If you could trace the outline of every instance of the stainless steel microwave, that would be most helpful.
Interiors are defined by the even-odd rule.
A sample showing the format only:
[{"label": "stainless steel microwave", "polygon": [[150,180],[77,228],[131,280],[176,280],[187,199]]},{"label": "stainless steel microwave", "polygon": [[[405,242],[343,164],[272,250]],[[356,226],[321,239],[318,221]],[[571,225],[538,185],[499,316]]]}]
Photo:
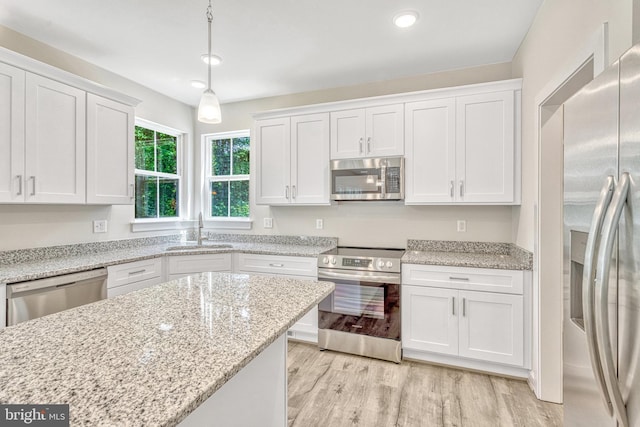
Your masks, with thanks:
[{"label": "stainless steel microwave", "polygon": [[352,200],[402,200],[404,196],[404,157],[386,157],[381,158],[345,159],[331,161],[331,199],[339,201]]}]

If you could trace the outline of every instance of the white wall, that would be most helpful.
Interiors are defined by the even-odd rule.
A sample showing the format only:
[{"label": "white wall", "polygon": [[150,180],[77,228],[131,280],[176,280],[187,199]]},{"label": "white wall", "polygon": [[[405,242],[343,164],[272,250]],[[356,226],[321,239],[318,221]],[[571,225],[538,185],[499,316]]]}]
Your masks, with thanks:
[{"label": "white wall", "polygon": [[[131,233],[130,224],[134,217],[134,206],[104,206],[0,205],[0,250],[4,250],[136,237],[159,233]],[[193,144],[193,131],[194,113],[193,108],[105,70],[4,27],[0,26],[0,45],[4,47],[117,90],[143,101],[136,108],[136,116],[186,132],[186,144]],[[96,219],[105,219],[109,221],[107,234],[92,234],[92,221]]]},{"label": "white wall", "polygon": [[[342,203],[326,207],[277,207],[257,206],[251,201],[251,212],[255,223],[251,233],[338,236],[342,244],[405,247],[407,238],[512,242],[511,216],[512,208],[507,206],[463,207],[429,206],[406,206],[397,202]],[[504,63],[376,83],[226,104],[222,105],[222,123],[218,125],[196,124],[196,135],[217,132],[250,129],[253,123],[252,114],[268,110],[358,98],[507,79],[512,75],[510,63]],[[467,233],[456,232],[456,222],[459,218],[467,220]],[[273,229],[263,229],[263,220],[266,216],[273,218]],[[324,230],[315,230],[315,219],[324,219]],[[255,194],[253,184],[250,193]]]}]

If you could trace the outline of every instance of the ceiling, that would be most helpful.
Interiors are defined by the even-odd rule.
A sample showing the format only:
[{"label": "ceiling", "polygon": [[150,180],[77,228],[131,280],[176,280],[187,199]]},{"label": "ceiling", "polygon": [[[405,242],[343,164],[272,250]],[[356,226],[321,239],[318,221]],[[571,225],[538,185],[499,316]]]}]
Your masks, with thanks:
[{"label": "ceiling", "polygon": [[[511,61],[543,0],[214,0],[213,53],[223,57],[223,63],[212,70],[212,87],[223,103],[387,80],[473,66]],[[188,104],[197,106],[202,90],[189,86],[192,79],[206,81],[206,66],[199,57],[207,51],[206,0],[2,0],[0,24]],[[416,10],[421,17],[412,28],[402,29],[393,26],[392,19],[397,12],[407,9]]]}]

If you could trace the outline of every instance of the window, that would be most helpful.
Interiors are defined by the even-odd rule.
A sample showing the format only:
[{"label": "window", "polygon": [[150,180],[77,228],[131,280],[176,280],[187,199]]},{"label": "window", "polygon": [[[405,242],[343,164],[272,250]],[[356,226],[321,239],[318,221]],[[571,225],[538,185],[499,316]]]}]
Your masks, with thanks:
[{"label": "window", "polygon": [[180,216],[179,202],[180,198],[180,145],[181,137],[179,133],[170,131],[146,122],[144,125],[135,125],[135,219],[176,218]]},{"label": "window", "polygon": [[205,139],[206,161],[205,167],[208,211],[208,217],[212,219],[237,218],[249,219],[249,185],[250,163],[250,142],[249,131],[242,131],[208,135]]}]

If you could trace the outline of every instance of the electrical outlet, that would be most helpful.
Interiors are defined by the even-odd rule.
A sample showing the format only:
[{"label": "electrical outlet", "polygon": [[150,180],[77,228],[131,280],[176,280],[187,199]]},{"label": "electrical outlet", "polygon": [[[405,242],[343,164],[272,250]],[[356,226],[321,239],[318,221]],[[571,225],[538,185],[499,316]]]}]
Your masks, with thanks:
[{"label": "electrical outlet", "polygon": [[106,233],[107,231],[107,220],[96,220],[94,221],[93,222],[93,232],[96,233]]},{"label": "electrical outlet", "polygon": [[263,227],[265,228],[269,228],[269,229],[273,227],[273,219],[271,218],[264,218],[263,221]]},{"label": "electrical outlet", "polygon": [[316,219],[316,229],[323,229],[323,219]]},{"label": "electrical outlet", "polygon": [[466,220],[458,220],[457,223],[457,231],[460,232],[466,232]]}]

